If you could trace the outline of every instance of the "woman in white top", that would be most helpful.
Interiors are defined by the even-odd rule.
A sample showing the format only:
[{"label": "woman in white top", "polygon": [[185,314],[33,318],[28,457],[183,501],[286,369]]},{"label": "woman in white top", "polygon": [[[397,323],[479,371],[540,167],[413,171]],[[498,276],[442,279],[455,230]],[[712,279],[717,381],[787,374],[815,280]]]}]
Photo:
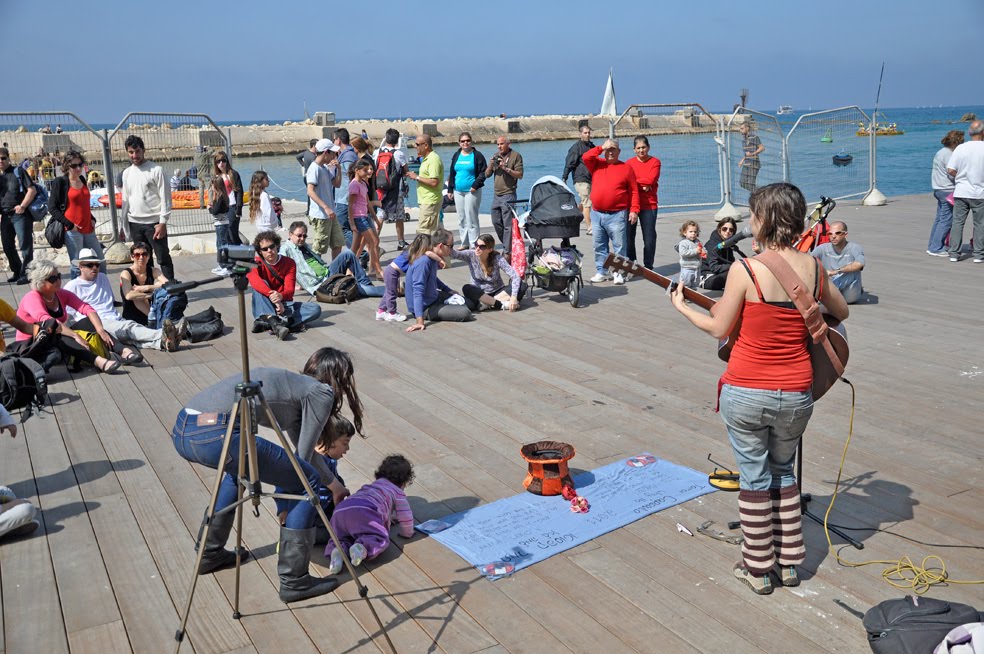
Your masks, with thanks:
[{"label": "woman in white top", "polygon": [[934,157],[932,166],[931,183],[938,206],[928,243],[927,254],[944,257],[948,255],[947,240],[951,228],[953,213],[952,195],[955,187],[954,181],[947,173],[947,165],[954,149],[964,142],[964,133],[960,130],[950,130],[941,141],[942,147]]},{"label": "woman in white top", "polygon": [[249,209],[250,221],[256,224],[257,232],[270,231],[276,231],[277,227],[276,220],[270,197],[266,191],[270,183],[269,175],[263,171],[255,171],[252,176],[250,184],[250,194]]}]

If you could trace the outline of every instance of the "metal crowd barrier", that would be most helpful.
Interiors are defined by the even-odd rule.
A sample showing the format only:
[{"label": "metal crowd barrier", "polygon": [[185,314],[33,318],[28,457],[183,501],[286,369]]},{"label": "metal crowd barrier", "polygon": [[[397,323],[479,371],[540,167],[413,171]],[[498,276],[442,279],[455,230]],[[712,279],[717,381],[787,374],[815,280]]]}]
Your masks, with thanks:
[{"label": "metal crowd barrier", "polygon": [[788,157],[787,178],[801,189],[809,202],[816,201],[822,195],[838,199],[864,196],[872,189],[873,181],[871,174],[871,146],[873,139],[869,138],[868,129],[870,122],[869,116],[856,105],[804,114],[799,118],[786,137]]}]

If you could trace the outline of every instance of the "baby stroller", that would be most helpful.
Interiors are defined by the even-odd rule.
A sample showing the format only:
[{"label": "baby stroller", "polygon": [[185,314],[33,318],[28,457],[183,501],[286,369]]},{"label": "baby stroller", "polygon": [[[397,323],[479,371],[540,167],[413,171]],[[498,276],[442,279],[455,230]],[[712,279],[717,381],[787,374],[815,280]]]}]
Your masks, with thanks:
[{"label": "baby stroller", "polygon": [[[534,287],[567,295],[571,307],[578,307],[579,293],[583,283],[581,272],[581,254],[570,244],[569,239],[578,236],[583,216],[577,205],[576,197],[561,179],[554,176],[545,176],[538,179],[531,188],[527,211],[519,218],[527,248],[527,274],[529,278],[531,297]],[[562,239],[560,246],[543,247],[543,239]]]}]

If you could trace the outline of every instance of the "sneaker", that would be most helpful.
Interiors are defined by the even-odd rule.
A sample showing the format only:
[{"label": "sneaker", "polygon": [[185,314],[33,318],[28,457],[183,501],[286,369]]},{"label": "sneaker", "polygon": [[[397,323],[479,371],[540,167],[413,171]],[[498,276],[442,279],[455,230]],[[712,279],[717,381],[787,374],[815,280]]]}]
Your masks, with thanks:
[{"label": "sneaker", "polygon": [[733,572],[734,576],[745,584],[755,593],[759,595],[767,595],[773,593],[773,588],[770,574],[759,577],[753,575],[742,562],[734,564]]},{"label": "sneaker", "polygon": [[227,268],[221,266],[217,266],[211,270],[212,274],[224,277],[231,276],[231,271]]},{"label": "sneaker", "polygon": [[178,334],[178,341],[189,340],[189,324],[187,318],[182,317],[177,324],[176,327]]},{"label": "sneaker", "polygon": [[25,276],[21,275],[15,282],[16,285],[25,285],[29,284],[29,279]]},{"label": "sneaker", "polygon": [[381,309],[377,309],[375,313],[375,320],[377,321],[388,320],[389,313]]},{"label": "sneaker", "polygon": [[31,521],[9,531],[4,534],[5,539],[9,538],[12,539],[28,535],[37,530],[40,526],[40,522],[36,519]]},{"label": "sneaker", "polygon": [[257,334],[261,333],[270,329],[269,322],[263,318],[259,318],[253,322],[251,331],[253,334]]},{"label": "sneaker", "polygon": [[349,558],[354,568],[358,566],[365,560],[367,553],[365,546],[360,543],[354,543],[349,550]]},{"label": "sneaker", "polygon": [[950,262],[957,262],[959,261],[959,257],[957,256],[950,256],[949,259]]},{"label": "sneaker", "polygon": [[927,250],[926,253],[931,256],[941,257],[945,257],[948,256],[948,252],[945,250],[935,251]]},{"label": "sneaker", "polygon": [[599,283],[607,281],[610,279],[608,275],[603,273],[597,273],[592,277],[588,280],[592,283]]},{"label": "sneaker", "polygon": [[176,325],[169,319],[165,319],[163,325],[162,330],[161,349],[166,352],[173,352],[177,350],[179,345],[179,335]]},{"label": "sneaker", "polygon": [[342,571],[343,565],[342,554],[340,549],[336,548],[332,550],[329,561],[330,561],[327,571],[328,576],[333,576],[337,575]]},{"label": "sneaker", "polygon": [[359,258],[359,262],[363,269],[368,269],[369,265],[369,253],[364,251]]},{"label": "sneaker", "polygon": [[782,586],[787,587],[795,587],[800,585],[800,581],[795,566],[786,566],[778,565],[778,577]]},{"label": "sneaker", "polygon": [[400,250],[403,250],[409,247],[409,243],[404,240],[400,240],[397,245]]},{"label": "sneaker", "polygon": [[394,312],[390,313],[387,313],[385,319],[386,321],[401,322],[405,321],[407,319],[406,315],[402,314],[398,312]]},{"label": "sneaker", "polygon": [[590,227],[588,227],[586,231],[586,235],[592,235],[593,233],[592,228]]},{"label": "sneaker", "polygon": [[973,263],[984,263],[984,259],[979,258],[975,258],[974,260],[973,258]]},{"label": "sneaker", "polygon": [[625,283],[625,278],[621,272],[614,272],[613,275],[613,281],[614,285],[621,285]]}]

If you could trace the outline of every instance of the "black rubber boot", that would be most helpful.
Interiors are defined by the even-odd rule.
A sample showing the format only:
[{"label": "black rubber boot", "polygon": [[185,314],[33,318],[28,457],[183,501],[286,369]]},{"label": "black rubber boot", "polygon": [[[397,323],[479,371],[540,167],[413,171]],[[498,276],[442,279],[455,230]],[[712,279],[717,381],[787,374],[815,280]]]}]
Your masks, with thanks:
[{"label": "black rubber boot", "polygon": [[278,573],[280,581],[279,597],[284,603],[292,602],[322,595],[332,591],[338,586],[338,581],[332,577],[321,578],[312,576],[308,573],[311,553],[315,537],[315,528],[300,530],[281,527],[278,564]]},{"label": "black rubber boot", "polygon": [[[234,567],[236,563],[236,555],[234,551],[225,550],[225,545],[231,532],[235,518],[235,510],[213,517],[205,545],[205,549],[199,569],[198,574],[203,575],[217,570]],[[241,557],[244,562],[249,556],[249,552],[243,547]]]}]

